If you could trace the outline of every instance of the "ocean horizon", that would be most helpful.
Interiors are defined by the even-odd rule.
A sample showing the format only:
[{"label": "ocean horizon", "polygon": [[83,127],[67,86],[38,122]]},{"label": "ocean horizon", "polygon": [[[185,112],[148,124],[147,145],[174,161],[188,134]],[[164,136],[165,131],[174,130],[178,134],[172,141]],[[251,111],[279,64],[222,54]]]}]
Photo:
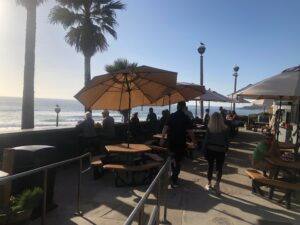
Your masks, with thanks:
[{"label": "ocean horizon", "polygon": [[[80,121],[84,119],[84,108],[82,104],[76,100],[68,99],[35,98],[35,128],[52,128],[56,126],[56,113],[54,109],[57,104],[61,107],[61,111],[59,114],[59,127],[73,127]],[[0,97],[0,132],[21,130],[22,97]],[[146,106],[142,107],[136,107],[132,109],[132,113],[137,112],[139,113],[139,117],[141,121],[145,121],[150,107]],[[239,108],[235,108],[238,115],[247,115],[261,112],[261,109],[253,110]],[[93,119],[101,124],[103,119],[101,114],[102,110],[93,110]],[[117,111],[110,111],[110,115],[115,119],[115,122],[122,122],[123,118],[121,114]],[[153,107],[158,117],[161,117],[161,111],[169,108],[167,105],[162,107]],[[195,115],[195,106],[190,103],[187,103],[190,111]],[[218,110],[219,106],[210,106],[210,114]],[[176,112],[176,104],[171,106],[171,112]],[[223,108],[230,110],[230,104],[228,108],[223,106]],[[198,106],[198,117],[199,115],[199,104]]]}]

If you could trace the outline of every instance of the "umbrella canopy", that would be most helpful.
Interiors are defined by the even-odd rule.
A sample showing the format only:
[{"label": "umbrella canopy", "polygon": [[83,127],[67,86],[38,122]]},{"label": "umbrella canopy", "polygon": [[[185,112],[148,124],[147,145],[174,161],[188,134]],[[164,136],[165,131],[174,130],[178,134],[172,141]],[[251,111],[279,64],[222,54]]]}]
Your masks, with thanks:
[{"label": "umbrella canopy", "polygon": [[212,89],[207,89],[209,90],[206,90],[205,94],[202,95],[195,98],[193,99],[195,100],[203,101],[207,101],[224,102],[230,102],[230,99],[223,95],[218,93],[218,92],[210,90]]},{"label": "umbrella canopy", "polygon": [[273,76],[255,84],[252,86],[236,94],[239,96],[243,96],[247,98],[266,99],[274,99],[289,100],[293,100],[300,99],[300,66],[289,68],[277,75]]},{"label": "umbrella canopy", "polygon": [[134,107],[142,105],[145,103],[152,103],[165,94],[166,89],[174,88],[176,87],[177,73],[147,66],[140,66],[132,69],[122,70],[117,72],[94,77],[88,84],[75,95],[75,98],[79,100],[85,107],[92,109],[124,110]]},{"label": "umbrella canopy", "polygon": [[257,99],[253,101],[252,100],[252,104],[257,106],[261,106],[265,108],[267,108],[273,105],[273,100],[271,99]]},{"label": "umbrella canopy", "polygon": [[161,106],[174,104],[181,101],[188,101],[193,99],[196,97],[200,96],[205,93],[205,87],[197,84],[180,82],[181,83],[177,83],[176,87],[173,89],[167,89],[165,94],[164,96],[160,98],[152,104],[151,105]]}]

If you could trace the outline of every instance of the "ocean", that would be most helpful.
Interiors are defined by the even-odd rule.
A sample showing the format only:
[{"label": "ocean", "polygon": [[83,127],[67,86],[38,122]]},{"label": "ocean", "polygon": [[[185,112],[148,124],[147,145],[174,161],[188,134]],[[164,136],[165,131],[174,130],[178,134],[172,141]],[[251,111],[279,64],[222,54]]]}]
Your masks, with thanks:
[{"label": "ocean", "polygon": [[[54,110],[57,103],[60,107],[61,111],[59,114],[59,127],[74,127],[77,123],[79,121],[84,119],[84,107],[76,100],[51,99],[35,98],[35,128],[52,128],[56,126],[56,114]],[[21,123],[22,98],[18,97],[0,97],[0,132],[20,130]],[[145,121],[147,116],[149,107],[143,106],[145,107],[139,107],[133,108],[132,112],[138,112],[140,120]],[[261,110],[250,110],[246,109],[236,108],[237,115],[247,115],[261,112]],[[96,122],[102,122],[102,116],[100,110],[93,110],[93,117]],[[119,112],[115,111],[110,111],[110,115],[113,116],[116,122],[122,122],[122,116]],[[168,109],[168,105],[163,107],[154,107],[154,110],[158,117],[162,116],[161,115],[161,110]],[[219,110],[217,106],[210,106],[210,113],[212,113]],[[195,114],[195,105],[188,105],[189,110]],[[171,112],[174,112],[176,109],[176,105],[172,105]],[[230,105],[229,107],[223,107],[226,109],[230,109]],[[198,115],[199,113],[199,104],[198,106]]]}]

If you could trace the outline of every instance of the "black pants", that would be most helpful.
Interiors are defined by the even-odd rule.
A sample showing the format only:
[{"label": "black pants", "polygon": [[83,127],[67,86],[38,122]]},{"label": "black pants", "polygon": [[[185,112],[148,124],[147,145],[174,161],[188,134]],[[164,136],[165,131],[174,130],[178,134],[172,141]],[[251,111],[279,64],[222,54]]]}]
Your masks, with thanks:
[{"label": "black pants", "polygon": [[172,182],[177,183],[179,174],[181,169],[181,162],[184,158],[186,156],[186,152],[185,147],[181,147],[183,148],[176,148],[171,149],[171,153],[172,161],[171,165],[172,173],[172,177],[171,175]]},{"label": "black pants", "polygon": [[217,180],[217,182],[219,182],[221,181],[223,165],[225,160],[225,152],[220,152],[209,150],[207,150],[207,153],[206,158],[208,162],[208,167],[207,178],[209,182],[211,181],[213,173],[214,166],[215,160],[216,162]]}]

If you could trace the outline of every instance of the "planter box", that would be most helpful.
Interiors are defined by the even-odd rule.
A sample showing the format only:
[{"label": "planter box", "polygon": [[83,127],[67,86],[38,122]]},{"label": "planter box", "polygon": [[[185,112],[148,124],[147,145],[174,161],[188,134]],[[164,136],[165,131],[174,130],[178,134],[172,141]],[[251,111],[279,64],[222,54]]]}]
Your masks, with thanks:
[{"label": "planter box", "polygon": [[31,217],[32,211],[20,211],[20,212],[10,215],[9,216],[5,214],[1,214],[0,217],[0,225],[16,225],[20,224],[20,225],[27,221]]}]

